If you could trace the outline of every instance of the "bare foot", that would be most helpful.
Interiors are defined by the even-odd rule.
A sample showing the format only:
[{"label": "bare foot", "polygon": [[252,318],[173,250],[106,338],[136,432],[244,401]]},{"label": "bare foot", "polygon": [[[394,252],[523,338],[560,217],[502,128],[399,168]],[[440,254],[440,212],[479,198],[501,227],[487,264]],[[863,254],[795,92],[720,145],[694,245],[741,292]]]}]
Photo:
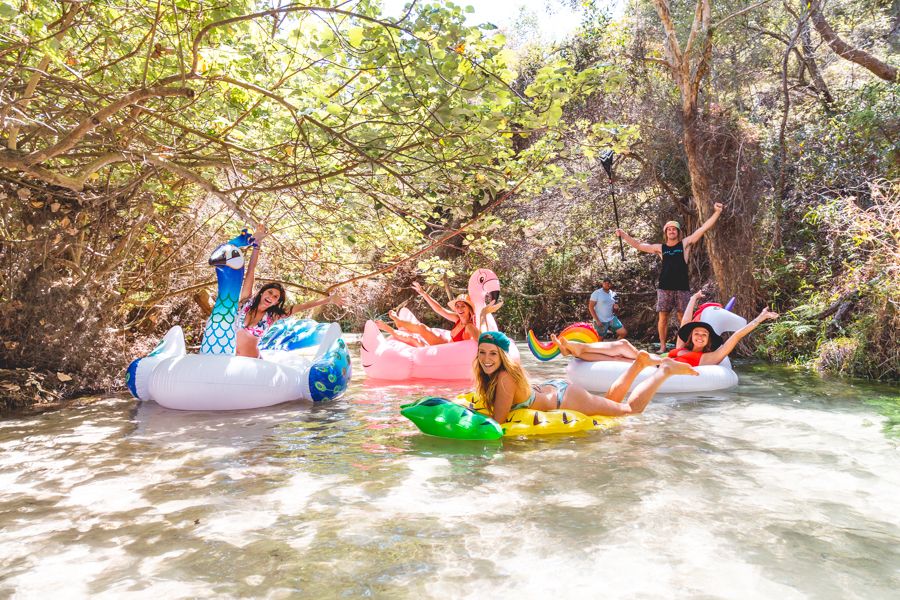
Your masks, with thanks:
[{"label": "bare foot", "polygon": [[686,363],[680,362],[670,358],[666,358],[661,360],[660,369],[661,369],[673,375],[689,375],[698,376],[699,372]]},{"label": "bare foot", "polygon": [[642,350],[637,352],[637,357],[633,360],[643,367],[658,365],[662,364],[662,360],[658,355],[651,354]]},{"label": "bare foot", "polygon": [[665,354],[667,353],[667,349],[666,346],[661,345],[659,351],[660,354]]},{"label": "bare foot", "polygon": [[557,338],[562,352],[567,356],[574,356],[581,359],[585,345],[578,343],[573,344],[565,338]]},{"label": "bare foot", "polygon": [[393,321],[395,325],[398,329],[408,329],[412,324],[411,322],[401,319],[398,314],[396,310],[389,310],[388,315]]},{"label": "bare foot", "polygon": [[563,356],[571,356],[572,354],[568,346],[564,344],[562,340],[555,335],[551,333],[550,337],[552,341],[556,344],[560,351]]}]

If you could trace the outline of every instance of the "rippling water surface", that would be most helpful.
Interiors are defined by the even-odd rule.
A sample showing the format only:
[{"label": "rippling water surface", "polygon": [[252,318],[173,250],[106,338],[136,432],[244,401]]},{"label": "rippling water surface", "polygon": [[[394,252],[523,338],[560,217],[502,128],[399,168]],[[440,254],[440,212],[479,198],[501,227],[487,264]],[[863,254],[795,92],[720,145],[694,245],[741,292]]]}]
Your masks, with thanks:
[{"label": "rippling water surface", "polygon": [[[225,413],[177,412],[116,397],[79,408],[0,422],[0,597],[190,598],[211,597],[547,598],[816,598],[897,598],[900,581],[900,441],[883,433],[884,417],[864,399],[896,395],[899,388],[852,385],[762,365],[739,367],[740,387],[697,397],[660,396],[642,415],[611,431],[549,438],[477,443],[426,438],[397,413],[399,404],[427,394],[461,391],[457,388],[414,385],[368,386],[357,360],[353,386],[344,397],[328,405],[288,404],[260,410]],[[563,375],[565,362],[535,363],[520,343],[528,367],[536,377]]]}]

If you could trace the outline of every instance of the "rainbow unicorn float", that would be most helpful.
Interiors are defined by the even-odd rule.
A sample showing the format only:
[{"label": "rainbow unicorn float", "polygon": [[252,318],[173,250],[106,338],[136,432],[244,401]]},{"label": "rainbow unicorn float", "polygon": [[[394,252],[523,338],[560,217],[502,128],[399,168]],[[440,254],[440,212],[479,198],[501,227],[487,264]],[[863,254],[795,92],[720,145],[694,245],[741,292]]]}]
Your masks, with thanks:
[{"label": "rainbow unicorn float", "polygon": [[153,400],[167,408],[186,410],[225,410],[258,408],[295,400],[325,401],[339,396],[346,388],[351,376],[349,353],[337,323],[324,324],[308,319],[284,318],[274,324],[259,342],[261,359],[235,355],[238,302],[244,274],[244,259],[241,249],[252,245],[252,238],[245,229],[241,235],[219,246],[210,256],[209,264],[217,270],[218,296],[204,331],[200,354],[187,354],[183,331],[179,325],[171,328],[151,353],[132,362],[126,373],[126,382],[132,394],[140,400]]},{"label": "rainbow unicorn float", "polygon": [[[701,374],[696,377],[679,376],[667,378],[658,391],[665,393],[688,393],[726,389],[737,385],[738,378],[731,365],[727,357],[717,365],[706,365],[695,368]],[[573,358],[567,368],[567,379],[595,393],[606,393],[612,384],[629,366],[631,362],[614,360],[591,362]],[[735,331],[746,325],[748,321],[728,310],[735,304],[733,299],[724,307],[717,303],[704,303],[695,312],[692,320],[706,322],[719,334]],[[563,330],[559,337],[585,343],[599,342],[599,336],[589,323],[576,323]],[[540,360],[549,360],[561,354],[557,344],[550,342],[539,342],[533,332],[528,332],[528,344],[533,354]],[[635,380],[633,386],[651,376],[656,367],[647,367]]]},{"label": "rainbow unicorn float", "polygon": [[[477,340],[471,340],[446,343],[432,346],[414,347],[395,339],[385,338],[373,320],[368,320],[361,341],[361,359],[364,370],[369,378],[381,380],[400,381],[415,379],[444,380],[471,380],[473,363],[477,353]],[[475,318],[482,331],[498,331],[493,314],[484,314],[485,307],[492,301],[498,301],[500,294],[500,283],[495,273],[487,269],[478,269],[471,276],[468,285],[468,294],[475,308]],[[399,317],[404,320],[418,322],[412,312],[404,308],[399,311]],[[443,329],[431,328],[433,332],[445,339],[450,340],[450,332]],[[518,361],[520,357],[517,348],[513,345],[508,356]]]}]

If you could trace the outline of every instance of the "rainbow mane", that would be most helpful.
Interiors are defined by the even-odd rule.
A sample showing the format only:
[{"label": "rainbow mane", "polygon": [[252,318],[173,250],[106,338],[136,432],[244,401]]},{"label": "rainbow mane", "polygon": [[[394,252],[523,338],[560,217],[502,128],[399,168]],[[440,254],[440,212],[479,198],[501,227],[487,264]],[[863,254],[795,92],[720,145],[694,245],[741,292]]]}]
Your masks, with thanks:
[{"label": "rainbow mane", "polygon": [[[590,343],[599,341],[599,337],[591,323],[582,322],[575,323],[563,329],[559,336],[569,341],[575,341],[585,343]],[[541,342],[536,337],[533,330],[529,329],[527,338],[529,348],[534,356],[539,360],[546,361],[553,359],[560,354],[559,346],[552,341],[548,342]]]}]

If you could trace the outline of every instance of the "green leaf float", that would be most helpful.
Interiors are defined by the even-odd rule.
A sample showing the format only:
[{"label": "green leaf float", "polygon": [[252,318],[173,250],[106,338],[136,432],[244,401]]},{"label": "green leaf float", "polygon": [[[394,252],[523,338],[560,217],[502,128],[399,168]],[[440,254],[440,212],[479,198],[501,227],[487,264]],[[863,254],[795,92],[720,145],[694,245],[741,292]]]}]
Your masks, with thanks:
[{"label": "green leaf float", "polygon": [[423,433],[439,437],[469,440],[495,440],[503,437],[503,431],[496,421],[467,407],[444,398],[436,397],[426,397],[415,402],[401,406],[401,414],[413,422]]}]

